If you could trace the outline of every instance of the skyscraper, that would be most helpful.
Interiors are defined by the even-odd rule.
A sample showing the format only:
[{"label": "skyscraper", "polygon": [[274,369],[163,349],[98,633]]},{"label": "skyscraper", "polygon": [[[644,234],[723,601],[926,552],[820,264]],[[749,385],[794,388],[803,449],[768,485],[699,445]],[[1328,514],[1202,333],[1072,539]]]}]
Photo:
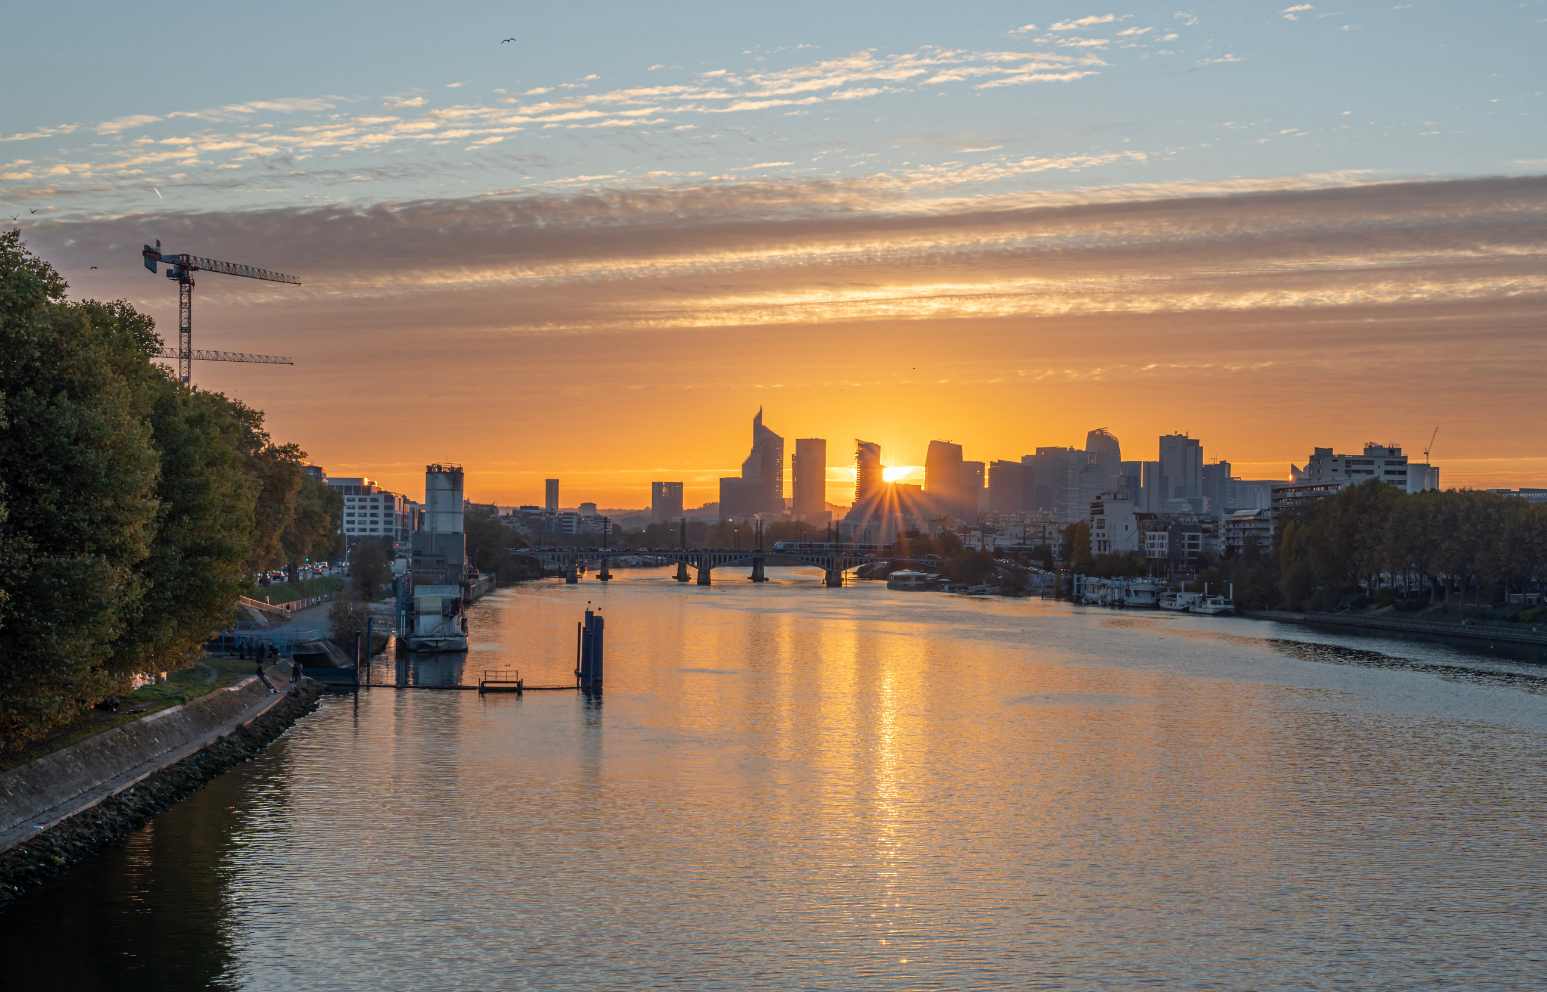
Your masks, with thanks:
[{"label": "skyscraper", "polygon": [[557,513],[559,506],[559,479],[551,478],[545,480],[545,511],[550,514]]},{"label": "skyscraper", "polygon": [[962,489],[964,508],[968,511],[969,519],[973,519],[980,512],[986,480],[986,464],[981,461],[962,461]]},{"label": "skyscraper", "polygon": [[988,484],[990,511],[996,514],[1013,514],[1022,512],[1025,501],[1025,478],[1030,468],[1022,463],[1006,460],[995,460],[988,466]]},{"label": "skyscraper", "polygon": [[684,484],[679,481],[657,481],[651,483],[651,499],[652,521],[658,523],[670,523],[682,517],[684,506],[683,494]]},{"label": "skyscraper", "polygon": [[1194,509],[1201,511],[1203,498],[1202,477],[1203,454],[1200,442],[1183,434],[1167,434],[1159,438],[1159,471],[1162,491],[1158,508],[1164,510],[1175,500],[1184,500],[1194,504]]},{"label": "skyscraper", "polygon": [[753,421],[752,449],[742,464],[740,477],[725,477],[720,480],[720,519],[742,518],[760,514],[778,515],[783,513],[783,438],[763,425],[763,411],[760,407]]},{"label": "skyscraper", "polygon": [[799,520],[813,522],[825,520],[827,515],[825,492],[826,458],[826,440],[819,438],[797,439],[792,464],[793,475],[792,488],[793,515]]},{"label": "skyscraper", "polygon": [[856,439],[856,473],[855,502],[859,503],[881,492],[884,485],[884,468],[881,462],[881,449],[879,444]]},{"label": "skyscraper", "polygon": [[1067,523],[1083,518],[1088,512],[1088,505],[1080,506],[1080,492],[1081,472],[1088,460],[1084,451],[1070,447],[1045,446],[1036,448],[1035,455],[1023,456],[1022,464],[1026,466],[1025,487],[1022,510],[1051,512],[1059,522]]},{"label": "skyscraper", "polygon": [[927,450],[923,493],[931,497],[938,508],[960,517],[965,514],[965,501],[962,494],[962,446],[951,442],[935,440],[930,442]]}]

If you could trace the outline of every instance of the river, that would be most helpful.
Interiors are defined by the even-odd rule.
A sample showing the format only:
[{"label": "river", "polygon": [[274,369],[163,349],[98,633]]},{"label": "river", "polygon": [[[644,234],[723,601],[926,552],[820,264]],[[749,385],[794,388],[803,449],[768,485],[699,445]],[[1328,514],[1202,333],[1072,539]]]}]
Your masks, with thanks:
[{"label": "river", "polygon": [[378,663],[377,679],[474,684],[481,670],[519,668],[529,683],[571,680],[576,620],[589,600],[607,616],[607,692],[599,702],[568,692],[504,696],[380,688],[331,697],[273,746],[0,918],[6,989],[252,989],[931,988],[1514,989],[1541,986],[1547,962],[1547,668],[1474,657],[1453,648],[1335,635],[1239,619],[1110,612],[1058,603],[887,591],[879,582],[824,590],[817,572],[775,570],[762,587],[725,568],[712,588],[676,585],[666,571],[621,572],[611,585],[542,583],[500,591],[474,606],[466,662]]}]

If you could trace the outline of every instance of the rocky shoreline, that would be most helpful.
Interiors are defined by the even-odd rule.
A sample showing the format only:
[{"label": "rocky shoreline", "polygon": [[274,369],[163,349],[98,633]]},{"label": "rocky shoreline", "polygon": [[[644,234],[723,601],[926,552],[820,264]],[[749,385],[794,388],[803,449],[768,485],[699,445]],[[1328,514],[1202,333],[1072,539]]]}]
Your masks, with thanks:
[{"label": "rocky shoreline", "polygon": [[143,826],[150,819],[201,788],[204,784],[230,768],[258,754],[302,716],[315,709],[321,688],[317,682],[307,679],[296,694],[288,695],[261,715],[216,740],[199,751],[156,772],[131,787],[59,823],[43,833],[0,854],[0,913],[29,890],[45,883]]}]

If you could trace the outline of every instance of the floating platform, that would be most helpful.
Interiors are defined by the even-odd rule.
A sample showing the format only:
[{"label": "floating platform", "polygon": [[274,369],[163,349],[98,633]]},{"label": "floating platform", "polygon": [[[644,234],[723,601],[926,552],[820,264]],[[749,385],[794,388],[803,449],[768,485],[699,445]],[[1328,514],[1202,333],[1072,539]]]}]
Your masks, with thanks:
[{"label": "floating platform", "polygon": [[525,690],[524,681],[521,677],[519,671],[511,670],[485,670],[478,684],[478,690],[481,694],[485,693],[502,692],[520,694]]}]

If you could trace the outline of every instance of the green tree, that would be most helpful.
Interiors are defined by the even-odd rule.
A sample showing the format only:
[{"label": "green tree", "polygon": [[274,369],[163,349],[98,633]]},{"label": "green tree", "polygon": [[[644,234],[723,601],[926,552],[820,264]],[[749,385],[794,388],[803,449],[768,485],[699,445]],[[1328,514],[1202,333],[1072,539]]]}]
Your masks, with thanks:
[{"label": "green tree", "polygon": [[125,339],[97,331],[87,310],[64,302],[65,283],[52,268],[25,250],[15,232],[0,237],[0,393],[6,397],[7,424],[0,436],[0,478],[6,481],[8,514],[0,528],[0,596],[8,606],[0,636],[0,740],[16,746],[65,721],[117,686],[109,665],[116,645],[140,610],[145,584],[138,567],[149,555],[156,524],[159,463],[150,425],[141,417],[139,383],[121,373]]}]

